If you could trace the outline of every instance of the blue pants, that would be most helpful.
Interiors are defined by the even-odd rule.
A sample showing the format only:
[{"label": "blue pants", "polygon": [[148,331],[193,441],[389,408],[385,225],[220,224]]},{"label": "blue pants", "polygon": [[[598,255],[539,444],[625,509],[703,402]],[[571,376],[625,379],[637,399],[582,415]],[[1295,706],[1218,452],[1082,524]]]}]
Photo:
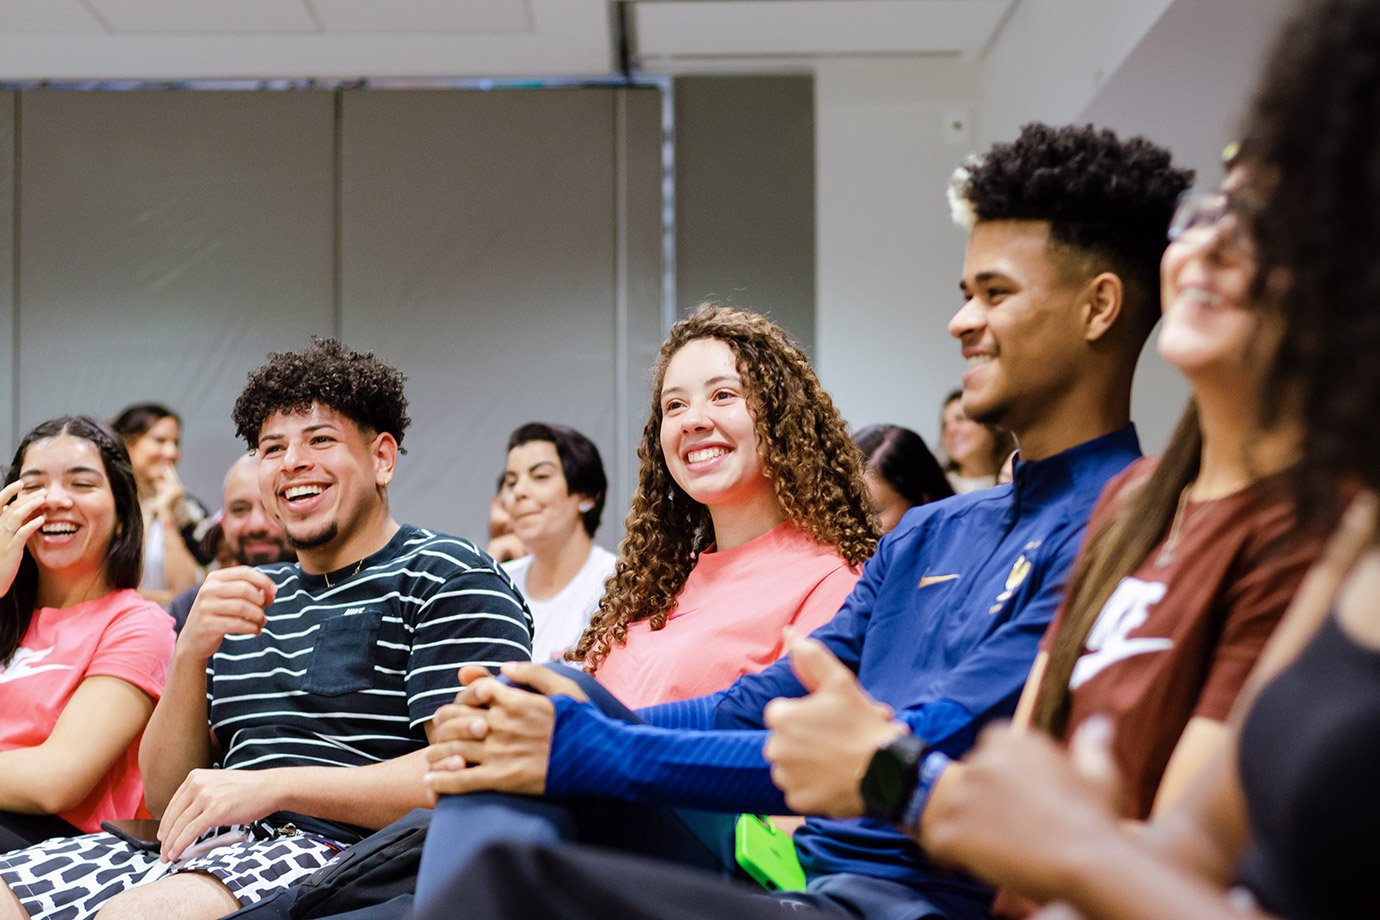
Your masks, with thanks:
[{"label": "blue pants", "polygon": [[[504,842],[544,844],[579,841],[657,857],[728,876],[737,871],[733,851],[733,815],[591,798],[561,800],[494,793],[444,796],[436,808],[424,847],[417,890],[419,908],[446,885],[447,881],[489,844]],[[556,663],[547,666],[578,682],[591,701],[610,717],[632,723],[643,721],[587,673]]]}]

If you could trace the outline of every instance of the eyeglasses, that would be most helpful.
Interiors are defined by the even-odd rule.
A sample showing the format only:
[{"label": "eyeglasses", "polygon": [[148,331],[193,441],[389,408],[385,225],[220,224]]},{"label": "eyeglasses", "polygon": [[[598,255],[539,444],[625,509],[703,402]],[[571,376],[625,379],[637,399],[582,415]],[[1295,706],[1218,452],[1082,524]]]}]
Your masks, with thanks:
[{"label": "eyeglasses", "polygon": [[1172,217],[1168,231],[1168,240],[1175,241],[1191,230],[1202,228],[1214,228],[1220,225],[1231,211],[1228,197],[1226,193],[1218,191],[1185,195],[1180,201]]},{"label": "eyeglasses", "polygon": [[1224,191],[1188,194],[1182,198],[1171,220],[1167,235],[1171,242],[1178,241],[1193,231],[1219,231],[1222,241],[1243,254],[1249,255],[1254,248],[1240,201]]}]

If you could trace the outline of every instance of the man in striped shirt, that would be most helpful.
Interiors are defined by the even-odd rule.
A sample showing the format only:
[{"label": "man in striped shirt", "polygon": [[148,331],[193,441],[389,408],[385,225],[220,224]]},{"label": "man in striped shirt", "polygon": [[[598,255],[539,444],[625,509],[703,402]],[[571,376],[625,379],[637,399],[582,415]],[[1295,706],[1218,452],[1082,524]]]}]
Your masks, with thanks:
[{"label": "man in striped shirt", "polygon": [[146,731],[140,750],[148,804],[161,818],[157,846],[144,854],[108,834],[76,838],[6,856],[0,874],[30,917],[83,918],[103,909],[103,917],[219,917],[308,875],[365,834],[429,802],[421,780],[434,711],[456,696],[458,667],[529,659],[532,619],[508,578],[493,561],[468,542],[394,521],[387,492],[408,420],[401,374],[367,354],[349,352],[336,340],[318,340],[301,352],[275,355],[252,375],[233,412],[237,431],[260,456],[259,482],[265,503],[298,553],[299,562],[218,570],[204,583],[180,636],[169,681]]}]

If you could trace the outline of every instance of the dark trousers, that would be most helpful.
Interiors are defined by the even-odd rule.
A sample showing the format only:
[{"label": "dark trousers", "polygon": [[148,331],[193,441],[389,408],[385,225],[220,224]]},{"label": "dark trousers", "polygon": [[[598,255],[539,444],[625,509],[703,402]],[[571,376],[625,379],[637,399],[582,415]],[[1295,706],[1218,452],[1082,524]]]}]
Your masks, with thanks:
[{"label": "dark trousers", "polygon": [[[435,810],[423,853],[417,891],[417,904],[423,908],[459,870],[491,844],[506,842],[545,844],[579,841],[662,858],[727,876],[736,872],[731,834],[736,816],[593,798],[562,800],[500,794],[472,794],[443,797]],[[556,663],[551,668],[578,682],[594,704],[609,717],[632,723],[642,721],[588,674]]]},{"label": "dark trousers", "polygon": [[26,814],[0,810],[0,854],[26,848],[49,839],[82,835],[85,832],[56,815]]},{"label": "dark trousers", "polygon": [[426,903],[420,904],[414,920],[451,920],[460,916],[488,920],[729,920],[840,920],[840,914],[803,904],[780,901],[713,874],[592,847],[549,848],[522,844],[500,844],[482,850],[478,856],[446,882]]}]

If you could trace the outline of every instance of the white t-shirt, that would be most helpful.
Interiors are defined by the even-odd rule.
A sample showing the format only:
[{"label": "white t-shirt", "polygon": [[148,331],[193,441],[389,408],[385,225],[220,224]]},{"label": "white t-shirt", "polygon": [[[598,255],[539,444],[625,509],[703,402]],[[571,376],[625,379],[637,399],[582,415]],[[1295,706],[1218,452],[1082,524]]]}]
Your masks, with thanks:
[{"label": "white t-shirt", "polygon": [[543,662],[563,654],[577,642],[597,609],[604,589],[604,583],[614,572],[616,555],[594,544],[585,562],[570,582],[553,597],[537,601],[528,595],[527,578],[533,557],[529,555],[502,564],[526,600],[534,619],[533,661]]}]

